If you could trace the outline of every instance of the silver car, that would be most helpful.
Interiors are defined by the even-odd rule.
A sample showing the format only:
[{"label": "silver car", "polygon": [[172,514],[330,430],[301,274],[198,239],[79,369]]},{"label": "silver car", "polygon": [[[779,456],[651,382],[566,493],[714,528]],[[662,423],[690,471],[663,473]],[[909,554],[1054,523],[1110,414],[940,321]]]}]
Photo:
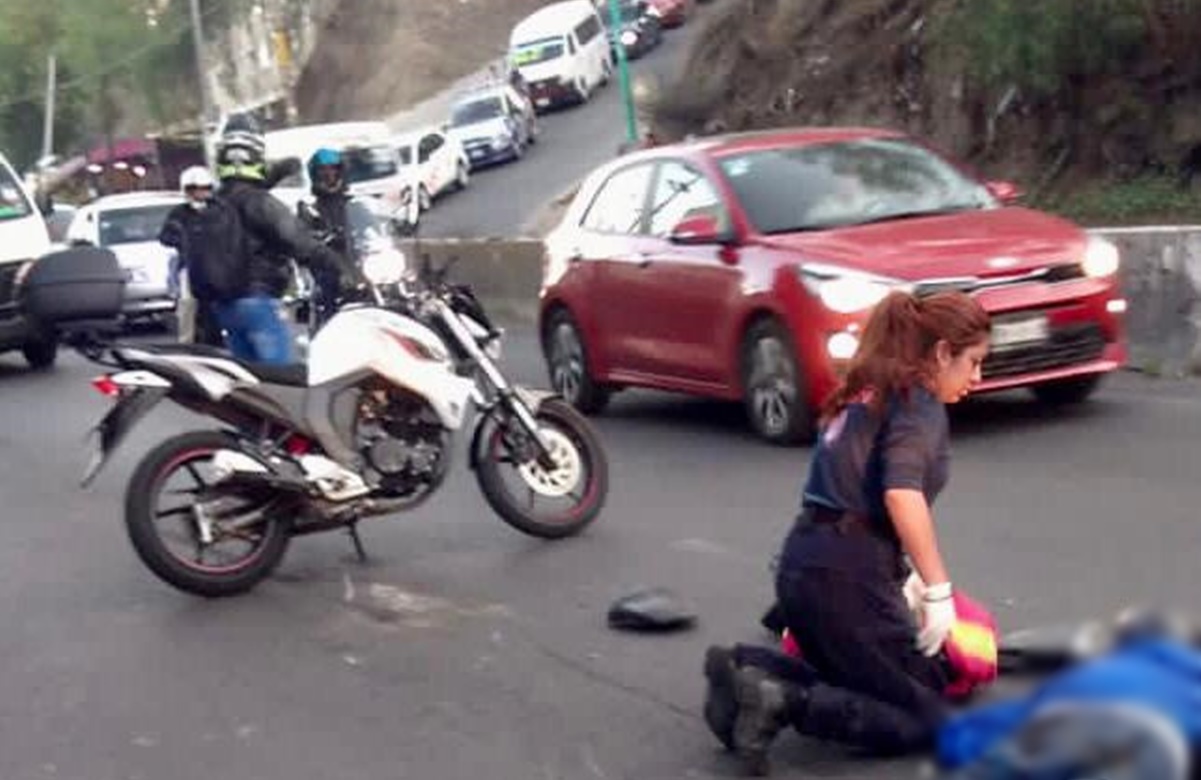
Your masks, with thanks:
[{"label": "silver car", "polygon": [[67,234],[69,244],[98,246],[112,250],[128,277],[123,312],[129,318],[165,318],[175,311],[177,294],[171,272],[176,256],[176,251],[159,243],[158,236],[169,212],[184,201],[182,195],[168,191],[157,191],[104,196],[80,208],[73,219]]}]

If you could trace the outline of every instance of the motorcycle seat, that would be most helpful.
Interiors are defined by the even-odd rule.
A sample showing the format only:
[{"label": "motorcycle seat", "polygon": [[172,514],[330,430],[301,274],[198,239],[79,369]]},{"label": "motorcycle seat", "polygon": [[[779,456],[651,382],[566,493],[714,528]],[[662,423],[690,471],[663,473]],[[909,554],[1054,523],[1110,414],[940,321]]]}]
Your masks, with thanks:
[{"label": "motorcycle seat", "polygon": [[173,344],[138,344],[135,348],[161,355],[174,355],[216,358],[228,361],[242,367],[264,383],[293,387],[308,387],[308,366],[304,363],[297,363],[282,365],[259,363],[237,359],[223,349],[205,345],[171,343]]}]

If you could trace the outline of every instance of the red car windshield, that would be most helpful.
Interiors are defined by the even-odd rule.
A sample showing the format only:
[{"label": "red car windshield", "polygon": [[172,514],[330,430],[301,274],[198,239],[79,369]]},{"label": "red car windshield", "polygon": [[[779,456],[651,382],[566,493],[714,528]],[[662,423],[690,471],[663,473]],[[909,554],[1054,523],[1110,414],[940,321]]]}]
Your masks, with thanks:
[{"label": "red car windshield", "polygon": [[719,158],[720,168],[757,231],[770,234],[820,230],[989,207],[996,203],[983,185],[965,176],[948,162],[917,145],[900,140],[871,138],[784,148],[749,151]]}]

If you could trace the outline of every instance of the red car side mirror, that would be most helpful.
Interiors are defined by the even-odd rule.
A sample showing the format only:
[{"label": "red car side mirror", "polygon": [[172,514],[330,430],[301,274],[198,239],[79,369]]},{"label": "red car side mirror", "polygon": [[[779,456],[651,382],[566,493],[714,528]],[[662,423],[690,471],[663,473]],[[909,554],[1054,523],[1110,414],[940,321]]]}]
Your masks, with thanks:
[{"label": "red car side mirror", "polygon": [[684,218],[671,230],[670,239],[672,243],[684,245],[702,245],[727,243],[728,235],[721,230],[717,219],[710,215],[698,215]]},{"label": "red car side mirror", "polygon": [[1011,204],[1020,200],[1025,195],[1019,186],[1014,183],[1007,181],[991,181],[986,184],[987,188],[992,195],[1004,204]]}]

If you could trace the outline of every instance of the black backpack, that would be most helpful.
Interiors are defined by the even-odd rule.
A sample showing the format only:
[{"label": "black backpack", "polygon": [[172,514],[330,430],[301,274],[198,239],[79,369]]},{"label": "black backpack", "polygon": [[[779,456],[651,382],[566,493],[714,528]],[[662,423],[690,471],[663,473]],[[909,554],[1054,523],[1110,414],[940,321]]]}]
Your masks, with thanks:
[{"label": "black backpack", "polygon": [[238,203],[228,195],[218,192],[197,216],[199,227],[193,235],[197,244],[189,252],[189,279],[194,295],[201,299],[224,301],[244,296],[248,291],[251,256],[248,238]]}]

